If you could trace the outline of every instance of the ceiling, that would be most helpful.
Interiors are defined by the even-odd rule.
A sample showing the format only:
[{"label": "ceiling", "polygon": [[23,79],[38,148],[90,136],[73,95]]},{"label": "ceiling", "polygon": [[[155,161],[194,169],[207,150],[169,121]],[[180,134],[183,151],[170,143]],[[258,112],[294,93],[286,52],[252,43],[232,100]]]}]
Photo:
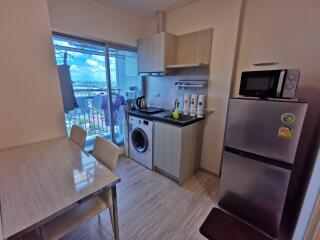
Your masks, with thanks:
[{"label": "ceiling", "polygon": [[94,0],[105,4],[111,7],[128,14],[129,15],[135,16],[142,19],[146,19],[150,18],[155,17],[157,11],[169,12],[196,2],[200,1],[202,0]]}]

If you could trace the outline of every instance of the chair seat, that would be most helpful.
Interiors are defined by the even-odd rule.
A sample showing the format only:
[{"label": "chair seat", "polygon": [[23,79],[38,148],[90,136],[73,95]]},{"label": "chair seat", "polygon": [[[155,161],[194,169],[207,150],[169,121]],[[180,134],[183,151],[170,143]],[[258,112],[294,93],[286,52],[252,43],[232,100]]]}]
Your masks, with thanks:
[{"label": "chair seat", "polygon": [[209,214],[205,221],[200,228],[200,233],[208,239],[213,240],[255,240],[273,240],[260,232],[238,219],[232,216],[217,208],[213,208]]},{"label": "chair seat", "polygon": [[103,211],[108,207],[104,201],[98,197],[94,197],[84,202],[65,213],[59,216],[41,227],[42,235],[44,239],[53,240],[59,239],[79,226],[92,218],[96,215]]}]

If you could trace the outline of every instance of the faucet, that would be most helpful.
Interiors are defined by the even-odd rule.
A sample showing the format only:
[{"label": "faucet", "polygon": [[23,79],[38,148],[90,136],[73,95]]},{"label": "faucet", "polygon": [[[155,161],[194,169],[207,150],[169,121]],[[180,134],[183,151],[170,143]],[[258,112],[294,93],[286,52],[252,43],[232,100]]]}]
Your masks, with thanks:
[{"label": "faucet", "polygon": [[173,120],[174,119],[176,119],[176,121],[179,117],[179,108],[178,110],[179,106],[179,102],[177,98],[175,101],[175,107],[172,113]]},{"label": "faucet", "polygon": [[176,101],[175,102],[173,110],[174,111],[179,108],[179,102],[178,98],[174,100]]}]

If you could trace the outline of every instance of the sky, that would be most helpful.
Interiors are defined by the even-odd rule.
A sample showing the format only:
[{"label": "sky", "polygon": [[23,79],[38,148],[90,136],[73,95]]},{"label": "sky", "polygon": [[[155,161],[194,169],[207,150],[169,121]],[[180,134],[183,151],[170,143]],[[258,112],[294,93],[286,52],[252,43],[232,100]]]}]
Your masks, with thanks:
[{"label": "sky", "polygon": [[[98,55],[77,52],[75,51],[68,51],[67,63],[70,67],[71,77],[73,82],[106,82],[106,74],[105,57],[103,52],[105,48],[99,47],[95,49],[100,52],[104,55]],[[114,57],[110,57],[110,70],[112,82],[116,82],[116,66]],[[54,38],[54,44],[57,45],[75,48],[75,46],[72,41],[63,40]],[[64,50],[59,50],[55,48],[55,52],[57,64],[59,65],[63,63]],[[95,50],[93,46],[92,49]]]}]

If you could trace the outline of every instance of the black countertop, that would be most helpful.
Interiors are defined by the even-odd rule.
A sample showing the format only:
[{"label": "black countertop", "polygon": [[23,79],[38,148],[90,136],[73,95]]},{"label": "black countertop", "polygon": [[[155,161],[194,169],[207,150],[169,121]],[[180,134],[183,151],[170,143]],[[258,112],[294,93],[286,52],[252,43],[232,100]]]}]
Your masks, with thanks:
[{"label": "black countertop", "polygon": [[172,119],[167,117],[168,116],[172,115],[172,111],[166,111],[158,113],[153,114],[149,114],[138,110],[128,110],[128,114],[132,116],[139,117],[149,120],[156,120],[160,122],[163,122],[178,126],[186,126],[196,122],[204,120],[206,118],[201,118],[193,117],[192,119],[185,121],[181,121]]}]

